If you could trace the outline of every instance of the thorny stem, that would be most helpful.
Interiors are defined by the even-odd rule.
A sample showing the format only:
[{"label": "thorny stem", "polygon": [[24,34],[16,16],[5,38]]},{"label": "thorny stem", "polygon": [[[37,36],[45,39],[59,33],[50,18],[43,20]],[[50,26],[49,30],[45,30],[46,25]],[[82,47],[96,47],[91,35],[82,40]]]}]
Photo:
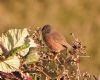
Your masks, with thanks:
[{"label": "thorny stem", "polygon": [[[77,79],[79,80],[80,78],[80,72],[79,63],[77,63]],[[79,59],[79,55],[77,55],[77,59]]]},{"label": "thorny stem", "polygon": [[35,73],[33,72],[38,73],[42,73],[48,78],[46,79],[51,79],[51,77],[45,73],[42,69],[39,69],[39,67],[35,65],[36,69],[36,71],[32,71],[31,69],[31,71],[29,70],[23,71],[26,72],[30,72]]},{"label": "thorny stem", "polygon": [[79,64],[77,64],[77,69],[78,67],[77,72],[77,76],[78,80],[80,79],[80,73]]},{"label": "thorny stem", "polygon": [[76,36],[73,34],[75,33],[71,33],[72,36],[75,41],[78,41],[78,37],[77,39]]},{"label": "thorny stem", "polygon": [[40,69],[36,66],[36,67],[38,70],[39,71],[43,73],[48,79],[51,79],[51,77],[44,72],[44,71]]}]

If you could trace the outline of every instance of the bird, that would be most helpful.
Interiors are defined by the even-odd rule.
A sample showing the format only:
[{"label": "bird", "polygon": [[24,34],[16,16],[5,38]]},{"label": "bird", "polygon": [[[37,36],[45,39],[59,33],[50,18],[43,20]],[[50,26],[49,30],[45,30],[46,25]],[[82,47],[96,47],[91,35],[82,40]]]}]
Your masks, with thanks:
[{"label": "bird", "polygon": [[55,57],[57,56],[57,53],[59,53],[63,50],[66,49],[71,48],[71,45],[67,43],[67,42],[64,36],[60,33],[55,30],[51,25],[47,24],[43,26],[41,31],[42,33],[43,40],[49,49],[54,53]]}]

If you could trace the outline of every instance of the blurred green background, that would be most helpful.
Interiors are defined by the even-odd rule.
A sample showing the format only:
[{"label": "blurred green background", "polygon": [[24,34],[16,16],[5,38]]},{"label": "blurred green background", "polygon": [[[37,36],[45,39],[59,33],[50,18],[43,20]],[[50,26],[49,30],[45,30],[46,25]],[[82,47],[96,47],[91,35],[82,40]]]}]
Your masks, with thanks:
[{"label": "blurred green background", "polygon": [[90,58],[82,58],[81,69],[82,72],[86,71],[92,74],[98,75],[99,73],[100,75],[100,49],[99,51],[100,45],[100,7],[100,0],[0,0],[0,33],[4,32],[9,29],[12,28],[19,28],[28,27],[33,25],[35,27],[40,27],[44,25],[45,24],[50,24],[59,29],[62,34],[69,40],[71,36],[68,34],[72,32],[80,39],[83,44],[87,46],[87,55],[90,55]]}]

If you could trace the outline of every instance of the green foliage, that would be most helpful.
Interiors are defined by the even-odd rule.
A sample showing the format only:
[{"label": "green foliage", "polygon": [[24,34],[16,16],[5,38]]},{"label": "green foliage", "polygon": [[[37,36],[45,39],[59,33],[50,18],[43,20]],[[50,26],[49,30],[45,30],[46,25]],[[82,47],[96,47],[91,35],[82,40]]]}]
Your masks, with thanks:
[{"label": "green foliage", "polygon": [[[0,41],[1,39],[1,44],[0,48],[2,53],[0,61],[0,74],[1,78],[14,79],[18,78],[17,76],[12,73],[16,72],[21,74],[18,75],[23,76],[22,78],[28,80],[56,80],[54,79],[61,80],[69,80],[67,79],[74,80],[81,80],[79,79],[88,80],[92,80],[96,78],[92,74],[90,77],[90,75],[86,73],[82,73],[80,72],[80,68],[79,64],[80,62],[79,60],[82,55],[85,57],[85,48],[77,38],[76,38],[73,33],[72,35],[74,39],[71,46],[68,42],[68,46],[69,44],[67,51],[66,49],[57,54],[57,55],[56,59],[52,58],[55,56],[49,48],[45,45],[43,40],[41,38],[41,32],[40,34],[41,29],[40,28],[37,30],[33,32],[35,33],[31,34],[28,34],[28,33],[27,29],[14,29],[10,30],[6,33],[2,35]],[[31,35],[33,36],[31,37],[30,35]],[[37,44],[38,46],[35,45]],[[7,54],[9,55],[4,55]],[[8,77],[11,76],[13,77]],[[4,51],[5,50],[7,51]]]},{"label": "green foliage", "polygon": [[[21,62],[20,64],[21,60],[19,56],[26,56],[24,55],[28,54],[30,46],[31,47],[35,47],[36,45],[32,39],[27,37],[29,34],[27,30],[28,29],[10,29],[12,30],[8,30],[5,34],[4,32],[0,38],[0,46],[1,44],[0,48],[0,52],[3,54],[1,54],[0,67],[0,71],[6,72],[10,72],[14,71],[19,70],[19,66],[20,67],[22,63]],[[36,61],[35,58],[34,60]],[[34,45],[31,45],[32,44]]]},{"label": "green foliage", "polygon": [[13,57],[14,56],[18,53],[21,53],[19,52],[29,47],[29,44],[28,43],[24,43],[24,44],[11,50],[9,53],[9,56]]},{"label": "green foliage", "polygon": [[38,51],[36,49],[32,48],[30,48],[28,54],[24,57],[25,59],[25,64],[32,64],[38,61],[40,57],[38,54]]}]

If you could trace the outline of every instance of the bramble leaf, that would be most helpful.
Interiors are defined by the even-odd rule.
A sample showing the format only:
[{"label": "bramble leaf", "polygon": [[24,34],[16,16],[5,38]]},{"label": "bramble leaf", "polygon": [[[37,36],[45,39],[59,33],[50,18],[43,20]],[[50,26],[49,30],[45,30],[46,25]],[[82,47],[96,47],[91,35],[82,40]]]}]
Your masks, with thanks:
[{"label": "bramble leaf", "polygon": [[9,72],[14,71],[19,69],[20,64],[20,60],[18,56],[15,54],[18,54],[22,56],[24,56],[29,52],[29,48],[32,47],[36,47],[37,46],[34,42],[34,40],[27,36],[29,36],[28,30],[26,28],[22,29],[14,29],[8,30],[5,34],[4,32],[0,38],[0,54],[2,58],[2,55],[8,58],[4,58],[6,59],[0,61],[0,71],[7,72]]},{"label": "bramble leaf", "polygon": [[9,59],[4,61],[0,61],[0,71],[6,72],[10,72],[14,71],[19,70],[20,62],[19,58],[16,56],[15,56],[11,59]]},{"label": "bramble leaf", "polygon": [[38,61],[40,57],[38,54],[38,50],[34,49],[35,48],[30,48],[27,56],[26,55],[25,63],[28,64],[34,63]]}]

